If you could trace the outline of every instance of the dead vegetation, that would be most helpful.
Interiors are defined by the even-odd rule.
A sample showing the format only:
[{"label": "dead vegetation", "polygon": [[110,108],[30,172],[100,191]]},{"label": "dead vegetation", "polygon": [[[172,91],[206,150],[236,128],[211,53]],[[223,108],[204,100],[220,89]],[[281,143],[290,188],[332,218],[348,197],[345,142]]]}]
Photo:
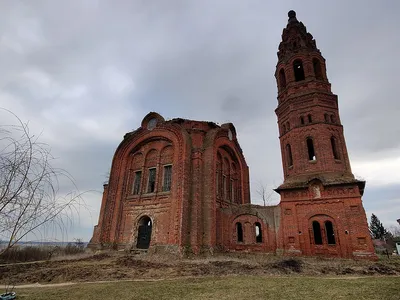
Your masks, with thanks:
[{"label": "dead vegetation", "polygon": [[161,279],[170,278],[239,275],[261,275],[330,276],[343,275],[360,276],[383,275],[400,275],[400,258],[382,260],[378,262],[320,258],[284,258],[275,256],[255,255],[240,255],[216,256],[209,258],[181,259],[158,255],[133,256],[120,253],[102,253],[90,256],[74,259],[0,265],[0,284],[54,283],[69,282],[80,282],[114,280],[147,279]]}]

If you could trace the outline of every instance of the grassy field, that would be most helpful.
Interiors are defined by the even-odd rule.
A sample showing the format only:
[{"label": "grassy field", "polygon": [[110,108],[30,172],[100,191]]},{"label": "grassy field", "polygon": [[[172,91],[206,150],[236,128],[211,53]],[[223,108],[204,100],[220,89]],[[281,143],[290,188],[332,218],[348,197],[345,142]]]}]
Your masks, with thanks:
[{"label": "grassy field", "polygon": [[311,299],[373,299],[396,300],[400,299],[400,277],[387,276],[383,277],[321,277],[280,277],[258,276],[229,276],[225,277],[210,277],[190,279],[179,279],[156,281],[146,281],[78,284],[64,287],[48,287],[16,289],[18,299],[121,299],[155,299],[159,300],[166,299],[244,299],[248,300],[261,299],[298,299],[302,300]]}]

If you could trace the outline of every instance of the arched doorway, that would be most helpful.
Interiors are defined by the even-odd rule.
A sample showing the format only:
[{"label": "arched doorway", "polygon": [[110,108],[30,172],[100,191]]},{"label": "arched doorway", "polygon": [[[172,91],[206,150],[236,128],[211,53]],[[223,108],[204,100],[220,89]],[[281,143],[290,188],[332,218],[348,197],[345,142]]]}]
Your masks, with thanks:
[{"label": "arched doorway", "polygon": [[148,249],[150,244],[151,239],[152,227],[152,221],[148,216],[144,216],[139,220],[138,225],[138,230],[137,243],[136,247],[140,249]]}]

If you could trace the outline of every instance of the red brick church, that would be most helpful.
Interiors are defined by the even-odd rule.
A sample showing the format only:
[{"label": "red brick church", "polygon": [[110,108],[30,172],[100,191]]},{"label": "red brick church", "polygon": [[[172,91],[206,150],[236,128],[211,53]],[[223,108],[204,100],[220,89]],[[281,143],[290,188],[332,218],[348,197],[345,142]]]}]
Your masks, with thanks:
[{"label": "red brick church", "polygon": [[92,248],[145,249],[183,254],[238,251],[271,253],[281,255],[318,255],[353,258],[376,258],[361,198],[364,192],[365,182],[355,179],[351,169],[338,109],[338,97],[331,92],[331,86],[326,75],[326,65],[313,37],[297,19],[294,11],[290,11],[288,23],[282,34],[275,75],[278,87],[278,106],[276,112],[279,128],[284,181],[275,191],[281,195],[280,204],[275,206],[262,206],[250,204],[249,169],[238,141],[234,124],[228,123],[220,126],[212,122],[196,121],[177,118],[167,121],[159,114],[152,112],[145,116],[139,128],[126,134],[117,149],[113,159],[109,182],[105,184],[99,220],[90,243]]}]

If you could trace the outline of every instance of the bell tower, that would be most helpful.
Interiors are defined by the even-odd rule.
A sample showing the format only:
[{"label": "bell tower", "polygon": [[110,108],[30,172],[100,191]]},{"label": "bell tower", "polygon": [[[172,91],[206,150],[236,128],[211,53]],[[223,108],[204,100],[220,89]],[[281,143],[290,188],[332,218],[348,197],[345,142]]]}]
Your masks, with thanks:
[{"label": "bell tower", "polygon": [[275,190],[281,195],[282,223],[292,229],[282,231],[281,246],[283,251],[311,255],[321,254],[346,257],[363,256],[375,256],[361,199],[366,182],[355,179],[351,169],[338,107],[338,96],[332,93],[326,70],[326,63],[313,37],[307,30],[303,23],[298,21],[294,11],[289,11],[287,27],[283,29],[282,40],[279,45],[278,58],[275,74],[278,90],[278,106],[275,111],[278,119],[279,132],[284,178],[284,182]]},{"label": "bell tower", "polygon": [[340,121],[337,96],[331,92],[331,86],[327,77],[325,60],[317,47],[312,35],[308,33],[303,23],[298,21],[294,11],[290,11],[287,27],[283,30],[282,41],[279,46],[278,61],[275,74],[278,85],[278,107],[277,112],[285,183],[305,181],[311,174],[318,174],[326,179],[335,178],[342,178],[346,180],[354,180],[351,170],[343,132],[343,127]]}]

